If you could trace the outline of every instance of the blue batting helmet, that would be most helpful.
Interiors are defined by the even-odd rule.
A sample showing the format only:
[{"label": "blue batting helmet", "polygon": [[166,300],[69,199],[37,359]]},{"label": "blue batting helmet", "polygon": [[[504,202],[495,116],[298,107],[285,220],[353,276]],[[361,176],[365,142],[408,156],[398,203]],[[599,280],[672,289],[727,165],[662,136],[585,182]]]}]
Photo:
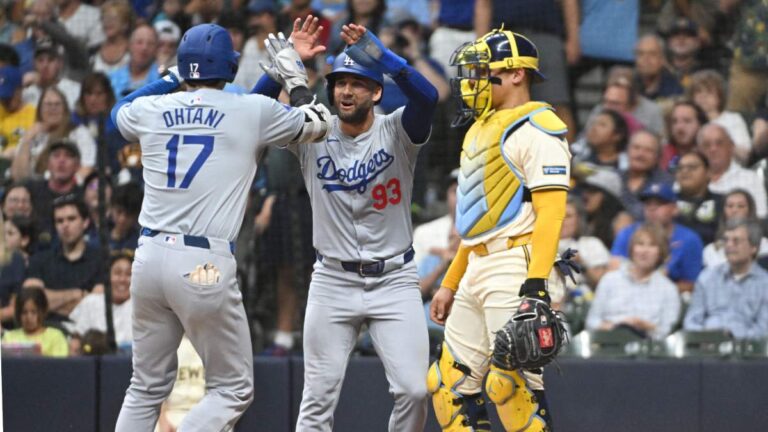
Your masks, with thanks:
[{"label": "blue batting helmet", "polygon": [[351,74],[372,80],[384,89],[384,78],[381,72],[367,68],[357,63],[345,53],[340,53],[333,62],[332,71],[326,75],[328,98],[331,104],[334,104],[333,92],[335,81],[340,74]]},{"label": "blue batting helmet", "polygon": [[238,61],[240,54],[234,50],[232,40],[227,30],[215,24],[200,24],[189,29],[182,37],[177,52],[179,73],[185,81],[208,80],[223,80],[230,82],[234,80],[238,67]]}]

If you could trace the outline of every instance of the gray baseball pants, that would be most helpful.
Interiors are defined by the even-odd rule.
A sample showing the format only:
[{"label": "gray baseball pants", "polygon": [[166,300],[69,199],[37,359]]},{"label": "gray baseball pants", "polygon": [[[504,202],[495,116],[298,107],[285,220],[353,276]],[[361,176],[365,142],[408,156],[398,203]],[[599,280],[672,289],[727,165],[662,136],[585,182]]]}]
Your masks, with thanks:
[{"label": "gray baseball pants", "polygon": [[367,323],[377,354],[383,363],[395,402],[388,428],[390,432],[423,432],[427,411],[426,375],[429,364],[429,343],[415,264],[411,262],[400,268],[378,277],[363,277],[355,273],[331,268],[318,261],[312,276],[304,325],[304,390],[295,432],[330,432],[333,427],[333,414],[337,404],[349,357],[355,345],[362,325]]},{"label": "gray baseball pants", "polygon": [[[116,426],[116,432],[136,432],[153,431],[159,415],[160,406],[171,391],[176,377],[177,351],[182,336],[185,332],[202,359],[205,369],[206,395],[185,417],[179,428],[178,432],[203,431],[207,432],[230,431],[253,399],[253,359],[249,330],[241,295],[236,281],[236,264],[227,241],[209,238],[210,248],[186,246],[182,235],[161,233],[154,237],[141,237],[132,269],[131,294],[133,305],[133,375]],[[192,283],[184,275],[207,262],[214,265],[222,272],[218,284],[207,286]]]}]

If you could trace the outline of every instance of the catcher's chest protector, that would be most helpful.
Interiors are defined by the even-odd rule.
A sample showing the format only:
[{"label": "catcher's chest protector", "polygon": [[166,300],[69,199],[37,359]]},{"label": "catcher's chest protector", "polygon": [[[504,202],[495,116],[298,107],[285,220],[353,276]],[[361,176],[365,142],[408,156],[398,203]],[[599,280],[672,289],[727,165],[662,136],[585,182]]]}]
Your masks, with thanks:
[{"label": "catcher's chest protector", "polygon": [[461,157],[456,218],[456,223],[459,234],[466,239],[473,238],[506,225],[516,217],[524,201],[524,186],[522,176],[516,171],[511,162],[505,159],[502,149],[504,139],[533,115],[543,111],[552,111],[549,104],[538,102],[529,102],[518,107],[494,112],[485,119],[476,121],[467,133],[464,140]]}]

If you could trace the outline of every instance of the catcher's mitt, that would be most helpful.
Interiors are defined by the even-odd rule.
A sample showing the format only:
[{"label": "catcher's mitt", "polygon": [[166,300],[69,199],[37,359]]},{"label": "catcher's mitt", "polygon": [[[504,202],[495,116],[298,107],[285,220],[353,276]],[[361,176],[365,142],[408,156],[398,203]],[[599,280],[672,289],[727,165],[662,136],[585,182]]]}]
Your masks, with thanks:
[{"label": "catcher's mitt", "polygon": [[560,314],[552,310],[548,303],[538,299],[524,298],[522,303],[516,314],[496,333],[492,361],[495,366],[508,370],[541,368],[553,360],[567,341],[566,329],[562,323],[563,319]]}]

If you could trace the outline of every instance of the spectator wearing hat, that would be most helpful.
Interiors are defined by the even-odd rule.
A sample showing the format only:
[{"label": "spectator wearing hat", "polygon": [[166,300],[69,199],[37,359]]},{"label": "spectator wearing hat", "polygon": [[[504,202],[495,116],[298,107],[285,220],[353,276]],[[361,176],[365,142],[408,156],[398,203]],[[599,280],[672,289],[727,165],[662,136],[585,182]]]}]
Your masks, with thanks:
[{"label": "spectator wearing hat", "polygon": [[762,235],[759,223],[755,221],[733,220],[726,225],[723,237],[727,262],[713,267],[708,267],[699,277],[683,322],[684,329],[693,331],[710,330],[721,330],[729,333],[736,339],[760,339],[768,336],[768,273],[758,265],[755,260]]},{"label": "spectator wearing hat", "polygon": [[47,250],[36,253],[31,257],[26,279],[23,284],[24,288],[36,287],[44,289],[49,301],[51,314],[49,318],[56,322],[63,322],[86,295],[92,292],[103,292],[104,275],[100,265],[101,255],[98,250],[87,245],[84,234],[89,224],[88,213],[82,198],[75,195],[66,195],[56,199],[53,203],[52,215],[58,240],[55,246]]},{"label": "spectator wearing hat", "polygon": [[635,45],[635,69],[638,81],[640,94],[662,106],[670,106],[674,98],[683,94],[684,90],[676,76],[668,69],[666,57],[666,42],[656,34],[648,34],[641,37]]},{"label": "spectator wearing hat", "polygon": [[674,103],[669,115],[669,120],[667,126],[667,142],[664,146],[660,164],[660,168],[669,171],[673,171],[680,157],[685,154],[696,149],[696,139],[698,132],[703,125],[707,123],[707,118],[705,113],[695,104],[691,101],[683,99]]},{"label": "spectator wearing hat", "polygon": [[701,48],[702,42],[699,37],[698,28],[697,24],[689,18],[683,17],[679,17],[675,21],[666,36],[667,43],[670,55],[670,65],[673,71],[684,88],[688,88],[690,84],[690,78],[693,73],[702,68],[699,59],[699,53]]},{"label": "spectator wearing hat", "polygon": [[620,171],[623,187],[622,202],[625,208],[635,220],[643,220],[643,206],[639,199],[639,195],[650,183],[670,183],[674,180],[669,173],[658,168],[662,148],[660,138],[655,134],[647,130],[641,130],[634,133],[629,140],[626,153],[628,162],[625,170]]},{"label": "spectator wearing hat", "polygon": [[2,158],[7,159],[13,159],[18,144],[23,134],[34,126],[36,111],[35,105],[23,102],[21,73],[18,67],[7,65],[0,67],[0,139],[2,139]]},{"label": "spectator wearing hat", "polygon": [[44,176],[46,171],[48,146],[53,142],[66,138],[79,148],[80,168],[78,174],[81,179],[86,177],[96,164],[96,156],[97,150],[95,141],[87,129],[74,123],[64,95],[57,87],[48,87],[43,92],[37,107],[36,122],[30,130],[22,137],[11,165],[11,176],[15,181],[20,181],[32,176]]},{"label": "spectator wearing hat", "polygon": [[587,175],[580,186],[587,221],[585,234],[596,237],[602,241],[606,248],[611,248],[616,232],[628,225],[633,221],[631,216],[626,212],[621,201],[622,189],[622,182],[620,177],[615,171],[608,169],[598,169]]},{"label": "spectator wearing hat", "polygon": [[31,195],[34,217],[37,222],[40,234],[38,238],[40,248],[44,248],[51,244],[54,237],[52,214],[53,201],[57,198],[66,195],[73,194],[77,196],[82,196],[82,189],[78,184],[76,175],[80,167],[80,153],[78,147],[69,140],[59,140],[52,143],[47,154],[47,168],[49,175],[48,179],[42,178],[32,179],[26,183]]},{"label": "spectator wearing hat", "polygon": [[129,42],[129,47],[130,59],[127,65],[114,71],[110,75],[111,84],[116,97],[119,99],[142,86],[146,83],[154,81],[160,78],[157,65],[155,61],[157,55],[158,45],[158,35],[154,28],[148,25],[140,25],[133,30]]},{"label": "spectator wearing hat", "polygon": [[154,28],[158,36],[158,47],[155,61],[159,67],[158,72],[162,74],[169,68],[176,65],[176,53],[181,35],[181,31],[176,24],[169,20],[155,21]]},{"label": "spectator wearing hat", "polygon": [[247,32],[250,36],[245,43],[240,58],[238,71],[233,83],[245,89],[252,89],[264,73],[259,63],[269,64],[270,60],[263,42],[269,33],[276,33],[278,28],[275,4],[272,0],[251,0],[247,7],[248,17],[246,23]]},{"label": "spectator wearing hat", "polygon": [[706,156],[710,167],[710,182],[709,189],[716,193],[725,194],[737,188],[744,188],[751,194],[755,201],[758,218],[765,218],[768,214],[768,199],[763,181],[755,171],[743,167],[734,160],[735,145],[731,137],[723,126],[715,123],[709,123],[700,130],[697,136],[698,149]]},{"label": "spectator wearing hat", "polygon": [[91,57],[90,61],[94,72],[101,72],[108,74],[128,64],[130,58],[129,49],[129,38],[135,17],[133,10],[128,2],[121,0],[109,0],[101,6],[101,25],[105,38],[104,42],[100,45],[98,50]]},{"label": "spectator wearing hat", "polygon": [[[681,293],[691,291],[702,267],[703,244],[700,238],[693,230],[674,222],[677,212],[677,198],[670,183],[652,183],[641,193],[640,198],[643,203],[645,223],[658,226],[669,240],[669,259],[666,264],[666,275],[675,283]],[[613,268],[618,267],[622,258],[629,258],[630,246],[630,239],[641,224],[635,223],[622,230],[617,236],[610,253],[614,256]]]},{"label": "spectator wearing hat", "polygon": [[79,42],[89,48],[94,48],[101,44],[105,38],[100,22],[101,14],[99,8],[86,4],[82,4],[80,0],[57,0],[58,12],[58,18],[69,34],[77,38]]},{"label": "spectator wearing hat", "polygon": [[34,71],[26,74],[24,78],[26,86],[22,94],[24,102],[37,105],[44,89],[55,86],[65,95],[68,106],[70,110],[74,109],[75,104],[80,94],[80,84],[64,76],[63,70],[64,68],[64,50],[62,46],[51,42],[47,42],[38,44],[35,50],[34,63]]},{"label": "spectator wearing hat", "polygon": [[[711,244],[715,240],[720,218],[723,213],[723,196],[712,192],[709,188],[709,162],[703,154],[697,151],[693,151],[682,156],[675,170],[676,181],[679,188],[677,195],[678,214],[676,218],[676,222],[693,230],[697,233],[705,245]],[[704,255],[706,256],[706,247]]]}]

